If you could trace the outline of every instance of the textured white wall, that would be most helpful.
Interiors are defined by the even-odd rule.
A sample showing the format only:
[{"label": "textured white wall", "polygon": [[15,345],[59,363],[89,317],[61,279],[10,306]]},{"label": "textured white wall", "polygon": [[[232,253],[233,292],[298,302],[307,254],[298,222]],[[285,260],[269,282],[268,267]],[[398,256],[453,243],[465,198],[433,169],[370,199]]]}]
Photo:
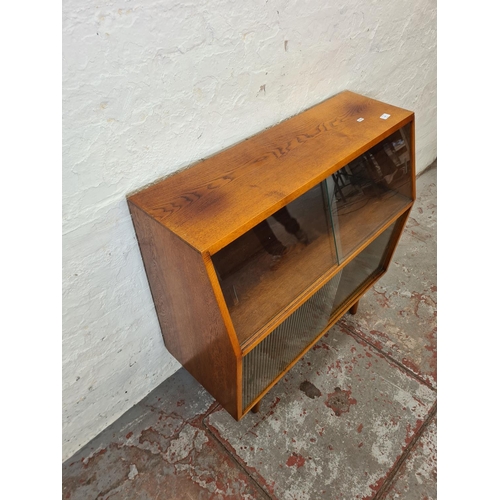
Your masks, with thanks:
[{"label": "textured white wall", "polygon": [[436,0],[353,0],[349,2],[280,0],[210,1],[137,0],[63,1],[63,256],[63,459],[67,458],[179,368],[164,347],[125,198],[129,192],[245,138],[343,90],[347,89],[416,111],[417,135],[417,170],[423,170],[436,156]]}]

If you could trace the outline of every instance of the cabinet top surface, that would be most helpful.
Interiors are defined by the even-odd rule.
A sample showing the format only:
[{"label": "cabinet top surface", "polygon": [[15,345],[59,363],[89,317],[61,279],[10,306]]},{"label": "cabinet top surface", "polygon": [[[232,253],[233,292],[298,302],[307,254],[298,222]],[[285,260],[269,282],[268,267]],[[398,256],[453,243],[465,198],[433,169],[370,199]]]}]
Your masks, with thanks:
[{"label": "cabinet top surface", "polygon": [[[130,196],[128,200],[201,252],[216,252],[282,207],[364,152],[383,138],[410,121],[413,116],[412,112],[350,92],[345,91],[276,125],[160,181]],[[385,114],[391,115],[385,119],[380,117]]]}]

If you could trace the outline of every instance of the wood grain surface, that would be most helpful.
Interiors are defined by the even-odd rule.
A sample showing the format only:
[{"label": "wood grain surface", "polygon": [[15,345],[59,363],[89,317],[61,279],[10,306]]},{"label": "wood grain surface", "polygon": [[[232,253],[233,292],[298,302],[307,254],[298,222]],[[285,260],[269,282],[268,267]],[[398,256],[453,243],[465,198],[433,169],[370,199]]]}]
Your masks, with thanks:
[{"label": "wood grain surface", "polygon": [[155,305],[163,337],[168,350],[207,391],[215,397],[234,418],[239,419],[237,389],[237,356],[240,352],[235,352],[206,270],[202,256],[179,238],[132,204],[129,205],[133,220]]},{"label": "wood grain surface", "polygon": [[[167,178],[129,197],[129,201],[141,209],[199,251],[214,253],[331,174],[412,119],[414,113],[351,92],[345,91],[285,121]],[[387,119],[379,118],[385,113],[391,116]]]},{"label": "wood grain surface", "polygon": [[[239,420],[253,405],[257,411],[260,399],[327,330],[349,309],[355,314],[359,299],[386,271],[404,227],[415,196],[415,130],[413,113],[351,92],[346,91],[217,154],[129,196],[128,201],[165,344],[170,352],[235,419]],[[328,326],[246,407],[242,408],[242,359],[340,270],[343,274]],[[365,158],[373,154],[379,163],[383,161],[382,141],[399,130],[410,148],[411,173],[401,186],[383,190],[377,183],[359,190],[359,199],[352,195],[347,203],[337,203],[332,226],[318,224],[326,216],[324,199],[314,208],[312,189],[325,179],[338,179],[343,173],[328,177],[366,152]],[[296,229],[281,230],[277,221],[271,230],[285,243],[286,232],[294,235],[286,245],[287,251],[276,260],[276,254],[261,251],[262,235],[258,230],[274,220],[259,224],[272,215],[278,220],[277,211],[293,201],[289,208],[309,237],[300,239]],[[372,245],[379,257],[375,264],[368,258]],[[383,248],[373,244],[384,242]]]}]

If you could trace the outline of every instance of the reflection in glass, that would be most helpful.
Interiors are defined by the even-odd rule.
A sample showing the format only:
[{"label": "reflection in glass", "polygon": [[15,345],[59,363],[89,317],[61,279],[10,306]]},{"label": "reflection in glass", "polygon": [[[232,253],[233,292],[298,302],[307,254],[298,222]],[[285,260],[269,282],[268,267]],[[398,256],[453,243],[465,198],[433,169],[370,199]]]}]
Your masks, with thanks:
[{"label": "reflection in glass", "polygon": [[[380,142],[298,198],[282,208],[212,256],[219,281],[238,339],[242,343],[268,324],[277,314],[281,313],[327,272],[332,271],[378,232],[396,214],[408,208],[412,197],[412,172],[410,150],[410,125],[407,125]],[[360,283],[358,264],[369,254],[368,248],[376,249],[383,241],[382,235],[345,268],[336,300],[346,296],[342,290],[351,290],[348,280],[350,269],[357,269],[352,283]]]},{"label": "reflection in glass", "polygon": [[335,173],[327,179],[328,190],[331,194],[329,200],[333,226],[335,231],[337,249],[340,261],[347,257],[378,230],[393,215],[408,205],[411,200],[412,192],[411,150],[408,140],[410,136],[410,125],[407,125],[379,143]]},{"label": "reflection in glass", "polygon": [[[268,221],[264,220],[252,229],[252,230],[258,238],[264,250],[271,255],[281,257],[287,252],[287,248],[275,235]],[[307,245],[308,243],[308,239],[306,233],[301,229],[297,220],[291,216],[286,206],[284,207],[271,216],[281,224],[288,234],[295,236],[296,240]]]},{"label": "reflection in glass", "polygon": [[215,254],[212,258],[231,317],[241,343],[286,307],[328,270],[337,265],[337,259],[328,207],[328,196],[322,183],[278,211],[233,242]]},{"label": "reflection in glass", "polygon": [[336,295],[332,303],[332,316],[358,291],[383,271],[384,259],[395,228],[398,223],[405,216],[403,216],[391,225],[342,269],[342,274]]}]

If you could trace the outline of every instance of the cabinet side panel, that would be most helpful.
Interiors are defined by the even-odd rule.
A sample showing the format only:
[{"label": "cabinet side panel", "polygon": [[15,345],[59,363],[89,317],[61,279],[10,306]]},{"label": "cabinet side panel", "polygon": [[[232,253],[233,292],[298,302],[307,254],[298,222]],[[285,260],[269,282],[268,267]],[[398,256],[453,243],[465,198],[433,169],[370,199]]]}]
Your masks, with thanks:
[{"label": "cabinet side panel", "polygon": [[155,221],[129,201],[129,206],[165,344],[170,353],[181,363],[234,418],[238,418],[236,387],[237,375],[236,358],[201,255],[175,235]]}]

